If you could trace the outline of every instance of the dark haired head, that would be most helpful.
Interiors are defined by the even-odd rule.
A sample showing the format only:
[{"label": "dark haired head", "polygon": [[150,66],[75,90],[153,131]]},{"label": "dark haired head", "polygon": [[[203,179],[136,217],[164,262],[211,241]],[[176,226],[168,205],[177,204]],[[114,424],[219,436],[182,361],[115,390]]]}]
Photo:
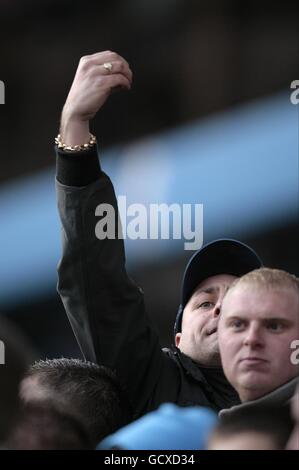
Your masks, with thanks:
[{"label": "dark haired head", "polygon": [[40,361],[32,365],[21,384],[21,398],[24,403],[39,403],[44,401],[51,402],[60,409],[66,410],[80,419],[90,434],[94,446],[105,437],[124,425],[131,419],[130,406],[126,395],[114,373],[110,369],[83,360],[62,358],[50,360]]},{"label": "dark haired head", "polygon": [[74,417],[56,409],[48,403],[40,403],[38,404],[31,404],[25,405],[21,411],[20,417],[6,444],[7,448],[15,450],[79,450],[92,449],[92,445],[89,439],[88,434],[81,423]]}]

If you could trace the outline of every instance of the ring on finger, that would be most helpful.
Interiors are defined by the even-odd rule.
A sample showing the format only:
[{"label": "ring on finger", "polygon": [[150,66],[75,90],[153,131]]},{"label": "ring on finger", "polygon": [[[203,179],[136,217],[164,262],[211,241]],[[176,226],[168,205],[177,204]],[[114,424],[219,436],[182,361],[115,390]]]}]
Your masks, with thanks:
[{"label": "ring on finger", "polygon": [[111,62],[105,62],[103,65],[104,68],[110,73],[112,72],[113,66]]}]

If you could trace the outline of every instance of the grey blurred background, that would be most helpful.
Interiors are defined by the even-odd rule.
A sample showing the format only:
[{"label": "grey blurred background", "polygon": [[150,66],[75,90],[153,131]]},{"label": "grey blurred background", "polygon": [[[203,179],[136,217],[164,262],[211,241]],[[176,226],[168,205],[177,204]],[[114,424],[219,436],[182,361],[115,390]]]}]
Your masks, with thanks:
[{"label": "grey blurred background", "polygon": [[[287,1],[264,8],[260,2],[189,0],[112,0],[106,1],[84,0],[1,0],[0,5],[0,78],[5,84],[5,105],[0,105],[0,311],[14,321],[30,338],[42,357],[76,356],[80,355],[55,288],[56,277],[55,266],[59,257],[59,229],[45,217],[40,233],[36,233],[33,222],[40,219],[35,200],[51,193],[39,210],[55,213],[53,140],[59,129],[60,112],[81,56],[103,50],[114,50],[127,59],[134,73],[134,82],[131,92],[114,94],[93,122],[93,131],[97,134],[107,167],[111,167],[122,194],[127,190],[124,183],[140,149],[138,170],[145,180],[150,164],[152,192],[149,196],[155,203],[163,192],[164,176],[171,202],[181,203],[181,197],[193,203],[204,202],[204,241],[223,235],[238,237],[254,247],[267,265],[285,269],[299,275],[298,244],[298,132],[298,108],[289,102],[290,83],[298,77],[298,7]],[[130,273],[144,290],[148,312],[156,322],[163,346],[172,342],[172,327],[179,301],[182,272],[191,253],[176,243],[162,256],[157,255],[167,245],[147,244],[145,249],[131,243],[128,255]],[[215,183],[217,172],[230,172],[232,157],[240,167],[236,180],[245,187],[246,201],[230,181],[224,194]],[[172,156],[170,140],[178,137],[189,146],[198,127],[205,151],[195,141],[188,157],[177,149]],[[229,206],[231,200],[243,206],[244,219],[231,220],[228,212],[224,223],[221,218],[223,204]],[[256,169],[255,176],[242,174],[242,156],[254,142],[252,156]],[[257,133],[262,129],[264,151],[256,161]],[[230,156],[230,146],[239,141],[239,158]],[[136,173],[136,193],[143,201],[142,186]],[[269,196],[262,205],[255,201],[264,189]],[[157,156],[152,164],[149,153],[154,149],[161,158],[161,169]],[[159,191],[155,192],[155,171],[159,172]],[[278,193],[283,208],[278,213],[275,197]],[[229,136],[225,151],[220,131]],[[287,119],[292,120],[292,138],[289,137]],[[262,210],[274,217],[254,217]],[[252,134],[245,129],[249,112]],[[32,235],[39,237],[41,245],[38,251]],[[218,205],[209,204],[209,194],[218,200]],[[277,115],[275,130],[270,124]],[[253,207],[246,209],[251,200]]]}]

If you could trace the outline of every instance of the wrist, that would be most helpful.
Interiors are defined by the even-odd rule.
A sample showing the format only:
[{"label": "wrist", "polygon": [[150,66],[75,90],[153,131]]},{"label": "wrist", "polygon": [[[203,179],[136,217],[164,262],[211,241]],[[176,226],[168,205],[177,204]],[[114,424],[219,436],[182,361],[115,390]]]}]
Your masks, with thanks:
[{"label": "wrist", "polygon": [[78,117],[73,115],[69,113],[67,109],[64,109],[62,113],[60,131],[61,138],[67,146],[73,146],[87,144],[90,138],[89,121],[87,120],[83,120]]}]

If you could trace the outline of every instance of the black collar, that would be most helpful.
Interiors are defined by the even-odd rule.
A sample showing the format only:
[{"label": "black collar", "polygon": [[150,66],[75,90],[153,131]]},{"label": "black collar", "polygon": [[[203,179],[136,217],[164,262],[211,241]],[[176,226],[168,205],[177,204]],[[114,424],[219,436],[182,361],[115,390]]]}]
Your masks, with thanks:
[{"label": "black collar", "polygon": [[178,348],[174,347],[172,349],[173,354],[177,357],[180,363],[184,369],[187,375],[191,376],[198,382],[203,383],[206,391],[213,396],[213,400],[220,409],[226,407],[239,404],[240,400],[238,394],[225,377],[222,367],[209,367],[201,365],[183,353]]}]

